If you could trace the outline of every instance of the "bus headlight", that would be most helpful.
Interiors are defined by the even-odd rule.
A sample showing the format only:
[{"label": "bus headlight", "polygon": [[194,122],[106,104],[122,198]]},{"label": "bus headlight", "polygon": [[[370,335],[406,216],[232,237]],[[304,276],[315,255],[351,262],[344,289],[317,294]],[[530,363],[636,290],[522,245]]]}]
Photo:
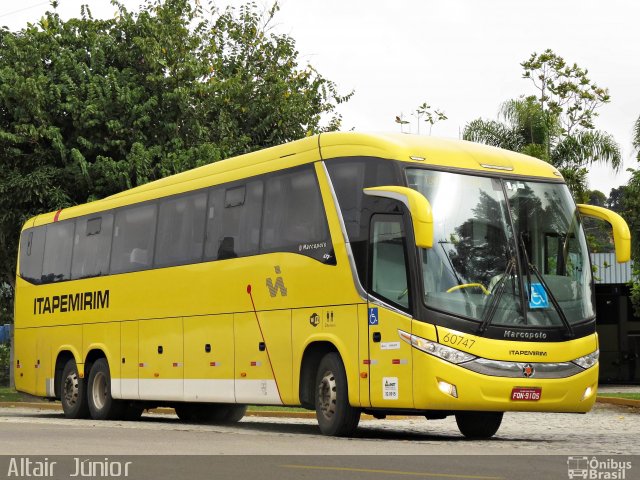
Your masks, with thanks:
[{"label": "bus headlight", "polygon": [[430,341],[418,336],[410,334],[401,330],[397,330],[401,339],[408,343],[419,350],[455,364],[458,364],[472,360],[478,357],[462,351],[434,342]]},{"label": "bus headlight", "polygon": [[593,366],[598,362],[599,356],[599,350],[595,350],[595,351],[587,355],[578,358],[572,361],[574,363],[585,369],[587,369]]}]

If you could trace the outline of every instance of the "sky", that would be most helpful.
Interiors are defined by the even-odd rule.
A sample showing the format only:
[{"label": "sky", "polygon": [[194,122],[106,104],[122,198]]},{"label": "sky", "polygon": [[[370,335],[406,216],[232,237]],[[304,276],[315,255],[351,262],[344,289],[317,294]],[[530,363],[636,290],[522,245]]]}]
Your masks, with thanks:
[{"label": "sky", "polygon": [[[339,107],[344,130],[395,132],[401,128],[393,121],[398,114],[411,123],[404,128],[417,134],[417,122],[412,113],[424,102],[443,111],[449,119],[435,124],[430,133],[435,136],[458,138],[466,123],[476,118],[496,119],[500,104],[509,99],[536,93],[531,81],[523,78],[520,64],[532,54],[549,48],[566,60],[588,70],[591,80],[609,89],[612,101],[599,109],[596,127],[613,135],[621,148],[624,165],[617,174],[610,167],[592,166],[589,175],[589,186],[608,195],[611,189],[627,182],[629,175],[626,169],[638,167],[631,143],[632,126],[640,114],[640,29],[637,25],[640,14],[640,2],[634,0],[399,0],[280,0],[281,9],[275,19],[274,30],[294,37],[302,65],[310,63],[325,77],[335,82],[341,94],[354,91],[353,99]],[[0,0],[0,23],[15,31],[40,18],[49,5],[48,1],[28,0],[18,3]],[[79,15],[81,4],[88,3],[95,18],[112,18],[116,10],[108,0],[59,0],[58,11],[64,19]],[[128,9],[136,10],[140,0],[122,0]],[[217,0],[218,6],[243,4],[238,0]],[[428,134],[428,126],[423,122],[419,133]],[[257,0],[258,5],[266,8],[271,2]]]}]

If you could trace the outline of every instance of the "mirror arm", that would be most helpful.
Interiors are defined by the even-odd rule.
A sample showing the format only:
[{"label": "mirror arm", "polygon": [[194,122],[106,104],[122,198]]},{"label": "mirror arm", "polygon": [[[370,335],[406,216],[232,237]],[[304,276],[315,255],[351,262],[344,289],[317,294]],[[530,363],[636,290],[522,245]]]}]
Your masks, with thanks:
[{"label": "mirror arm", "polygon": [[618,214],[611,210],[596,206],[584,204],[578,204],[577,207],[581,215],[606,221],[612,226],[616,255],[616,261],[619,263],[624,263],[630,260],[630,245],[631,235],[626,221]]},{"label": "mirror arm", "polygon": [[414,232],[416,246],[423,248],[432,248],[433,244],[433,220],[431,207],[428,201],[422,194],[417,191],[407,187],[395,186],[383,186],[366,188],[362,191],[367,195],[393,199],[402,202],[407,208],[411,214]]}]

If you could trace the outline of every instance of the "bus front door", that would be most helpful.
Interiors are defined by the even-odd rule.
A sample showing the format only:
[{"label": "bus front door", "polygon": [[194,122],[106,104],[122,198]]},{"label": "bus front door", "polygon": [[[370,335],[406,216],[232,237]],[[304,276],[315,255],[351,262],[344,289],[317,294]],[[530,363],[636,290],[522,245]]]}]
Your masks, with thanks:
[{"label": "bus front door", "polygon": [[370,289],[372,296],[381,301],[369,300],[367,313],[369,343],[369,385],[371,406],[375,408],[413,408],[412,368],[412,354],[410,345],[400,339],[398,329],[411,333],[411,317],[403,311],[409,307],[409,295],[406,265],[407,252],[402,215],[373,215],[371,225],[371,282]]}]

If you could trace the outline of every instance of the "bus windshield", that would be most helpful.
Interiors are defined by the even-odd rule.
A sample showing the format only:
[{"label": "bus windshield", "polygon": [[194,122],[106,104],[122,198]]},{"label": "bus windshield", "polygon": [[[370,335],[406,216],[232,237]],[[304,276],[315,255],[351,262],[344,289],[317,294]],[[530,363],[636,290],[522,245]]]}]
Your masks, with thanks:
[{"label": "bus windshield", "polygon": [[566,185],[562,184],[491,178],[412,168],[407,171],[408,186],[422,193],[429,201],[433,209],[434,232],[433,248],[421,250],[424,303],[430,308],[479,321],[483,326],[490,325],[541,327],[566,327],[594,317],[590,262],[585,238],[576,208]]}]

